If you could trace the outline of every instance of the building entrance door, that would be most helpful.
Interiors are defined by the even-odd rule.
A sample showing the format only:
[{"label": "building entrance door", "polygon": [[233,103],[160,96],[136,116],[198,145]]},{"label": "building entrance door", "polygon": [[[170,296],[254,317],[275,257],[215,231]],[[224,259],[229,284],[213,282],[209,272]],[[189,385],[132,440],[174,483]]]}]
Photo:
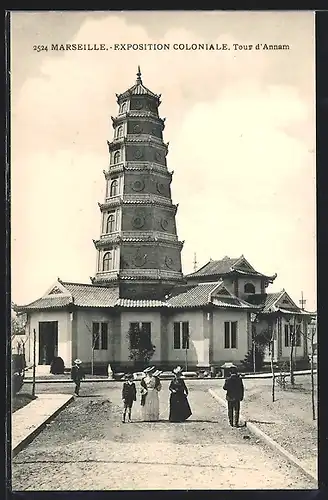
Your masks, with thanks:
[{"label": "building entrance door", "polygon": [[50,365],[53,360],[57,355],[58,347],[58,321],[52,321],[50,322],[39,322],[39,365]]}]

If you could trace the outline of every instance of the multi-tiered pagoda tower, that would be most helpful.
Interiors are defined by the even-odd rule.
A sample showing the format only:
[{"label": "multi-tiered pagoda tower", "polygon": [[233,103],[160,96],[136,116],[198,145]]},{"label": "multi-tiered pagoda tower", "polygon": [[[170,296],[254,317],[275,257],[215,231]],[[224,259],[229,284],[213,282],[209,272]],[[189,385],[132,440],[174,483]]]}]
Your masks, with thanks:
[{"label": "multi-tiered pagoda tower", "polygon": [[145,298],[164,298],[174,285],[182,281],[181,254],[183,243],[178,240],[175,220],[177,205],[172,205],[171,190],[172,172],[168,172],[166,158],[169,146],[163,142],[164,119],[160,118],[158,112],[160,97],[144,86],[141,77],[139,66],[135,85],[116,97],[119,109],[117,117],[111,117],[114,134],[113,142],[108,142],[110,159],[108,171],[104,171],[106,182],[106,193],[105,202],[99,205],[101,213],[101,238],[94,242],[97,252],[97,272],[91,283],[106,286],[119,286],[120,297],[140,299]]}]

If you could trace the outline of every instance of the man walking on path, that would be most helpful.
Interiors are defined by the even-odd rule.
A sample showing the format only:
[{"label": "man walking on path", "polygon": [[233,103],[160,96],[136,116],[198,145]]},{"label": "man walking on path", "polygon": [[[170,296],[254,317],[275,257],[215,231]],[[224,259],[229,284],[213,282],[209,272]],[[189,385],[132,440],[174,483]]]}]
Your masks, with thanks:
[{"label": "man walking on path", "polygon": [[230,375],[225,381],[223,388],[226,392],[226,397],[228,404],[228,416],[230,425],[232,426],[238,427],[239,423],[240,403],[243,399],[244,395],[244,387],[243,382],[241,378],[237,372],[237,368],[235,366],[231,367]]},{"label": "man walking on path", "polygon": [[80,359],[76,359],[72,368],[71,373],[71,377],[73,381],[75,384],[75,389],[74,393],[76,396],[80,396],[79,395],[81,380],[85,378],[85,375],[83,370],[81,366],[82,361]]}]

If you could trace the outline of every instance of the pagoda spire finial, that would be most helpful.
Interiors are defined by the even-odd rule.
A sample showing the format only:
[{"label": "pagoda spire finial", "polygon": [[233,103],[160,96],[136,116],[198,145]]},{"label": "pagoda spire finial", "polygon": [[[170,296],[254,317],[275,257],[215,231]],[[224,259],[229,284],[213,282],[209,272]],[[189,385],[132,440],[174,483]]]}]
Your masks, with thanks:
[{"label": "pagoda spire finial", "polygon": [[142,83],[141,76],[141,74],[140,65],[138,65],[137,79],[137,83]]}]

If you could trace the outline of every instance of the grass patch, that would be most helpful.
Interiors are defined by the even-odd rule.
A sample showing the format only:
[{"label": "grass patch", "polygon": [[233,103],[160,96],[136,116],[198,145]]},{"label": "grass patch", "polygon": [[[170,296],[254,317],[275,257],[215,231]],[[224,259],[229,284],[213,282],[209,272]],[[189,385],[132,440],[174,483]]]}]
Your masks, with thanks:
[{"label": "grass patch", "polygon": [[14,413],[18,410],[24,407],[37,398],[37,396],[32,396],[31,394],[23,393],[19,393],[12,397],[12,413]]}]

